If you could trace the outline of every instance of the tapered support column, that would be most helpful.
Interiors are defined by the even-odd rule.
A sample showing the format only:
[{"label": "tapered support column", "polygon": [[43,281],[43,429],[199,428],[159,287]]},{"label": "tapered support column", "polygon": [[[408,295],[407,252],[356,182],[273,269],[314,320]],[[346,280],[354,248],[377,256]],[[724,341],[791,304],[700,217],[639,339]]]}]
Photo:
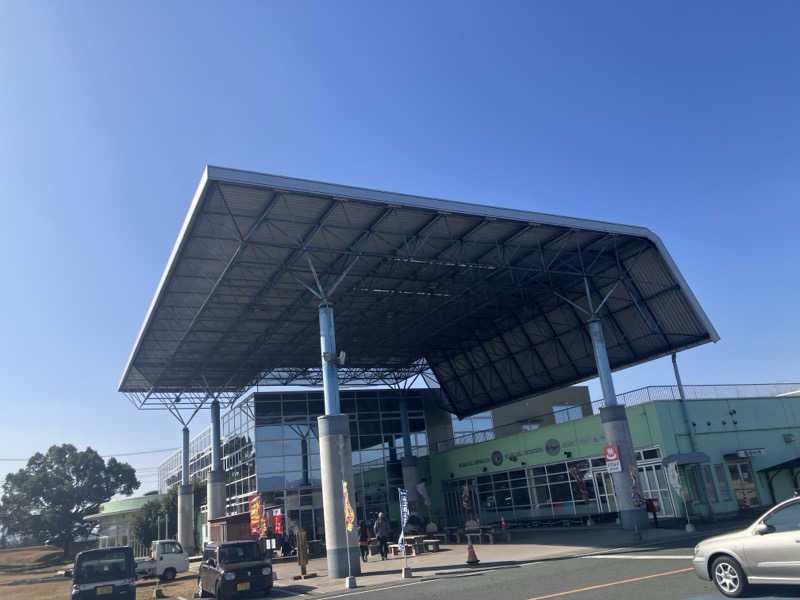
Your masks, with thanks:
[{"label": "tapered support column", "polygon": [[329,577],[344,578],[361,574],[357,529],[354,522],[353,530],[347,533],[344,509],[343,481],[347,482],[350,504],[357,515],[352,470],[352,454],[350,438],[349,417],[340,413],[333,307],[329,301],[323,301],[319,307],[319,315],[325,415],[318,418],[320,457],[326,544]]},{"label": "tapered support column", "polygon": [[588,321],[588,328],[592,343],[598,373],[605,400],[605,407],[600,409],[600,415],[604,430],[607,444],[617,446],[622,468],[621,472],[612,473],[616,500],[621,526],[625,529],[643,529],[649,527],[648,515],[644,506],[635,506],[633,496],[633,480],[631,476],[631,468],[636,469],[635,455],[629,426],[624,406],[617,404],[601,321],[595,316]]},{"label": "tapered support column", "polygon": [[404,486],[407,491],[409,502],[413,509],[417,509],[418,493],[416,487],[418,480],[418,476],[416,458],[413,454],[411,441],[407,399],[403,396],[400,400],[401,429],[403,438],[404,454],[402,461],[402,469]]},{"label": "tapered support column", "polygon": [[190,553],[194,550],[194,503],[192,487],[190,483],[189,472],[189,431],[188,427],[184,427],[182,431],[182,481],[178,491],[178,541],[183,546],[184,550]]},{"label": "tapered support column", "polygon": [[[222,470],[220,424],[220,406],[218,400],[214,400],[211,404],[211,424],[212,428],[211,449],[212,468],[207,478],[207,520],[211,520],[225,516],[226,508],[224,474]],[[212,530],[209,525],[209,536]]]}]

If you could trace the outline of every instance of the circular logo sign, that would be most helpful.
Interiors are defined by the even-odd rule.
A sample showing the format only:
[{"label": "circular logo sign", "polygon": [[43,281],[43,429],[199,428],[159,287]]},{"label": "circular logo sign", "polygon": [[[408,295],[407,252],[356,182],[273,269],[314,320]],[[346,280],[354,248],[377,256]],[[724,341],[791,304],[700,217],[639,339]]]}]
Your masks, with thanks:
[{"label": "circular logo sign", "polygon": [[545,449],[548,454],[552,456],[557,455],[560,449],[560,444],[558,440],[554,439],[550,439],[546,442]]},{"label": "circular logo sign", "polygon": [[492,463],[496,466],[500,466],[502,464],[503,460],[503,454],[499,451],[494,451],[491,455],[491,459]]},{"label": "circular logo sign", "polygon": [[607,462],[615,461],[619,460],[618,451],[616,445],[608,445],[604,447],[604,455]]}]

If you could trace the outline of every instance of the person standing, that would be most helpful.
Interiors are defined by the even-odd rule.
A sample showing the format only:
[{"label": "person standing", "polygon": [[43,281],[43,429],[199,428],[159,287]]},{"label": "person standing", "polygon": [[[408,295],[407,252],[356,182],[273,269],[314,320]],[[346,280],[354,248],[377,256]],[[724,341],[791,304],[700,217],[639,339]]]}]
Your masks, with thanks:
[{"label": "person standing", "polygon": [[374,525],[374,532],[378,540],[381,556],[381,560],[386,560],[388,557],[388,539],[390,535],[390,526],[388,521],[380,511]]},{"label": "person standing", "polygon": [[369,546],[369,539],[370,535],[369,528],[366,521],[362,520],[359,526],[359,545],[361,556],[363,562],[368,562]]}]

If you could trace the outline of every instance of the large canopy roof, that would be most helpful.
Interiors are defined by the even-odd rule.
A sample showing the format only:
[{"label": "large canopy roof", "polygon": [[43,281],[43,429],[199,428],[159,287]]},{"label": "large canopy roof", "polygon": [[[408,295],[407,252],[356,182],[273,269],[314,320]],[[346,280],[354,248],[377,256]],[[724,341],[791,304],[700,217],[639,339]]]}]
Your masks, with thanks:
[{"label": "large canopy roof", "polygon": [[118,386],[141,408],[195,408],[212,395],[232,401],[254,385],[317,385],[321,382],[318,301],[311,290],[338,284],[331,298],[335,308],[337,348],[346,351],[346,366],[339,369],[341,384],[397,383],[422,372],[433,372],[442,390],[443,406],[460,417],[592,378],[597,372],[585,324],[588,314],[600,305],[611,368],[615,370],[719,338],[658,236],[644,228],[391,193],[209,166],[204,172]]}]

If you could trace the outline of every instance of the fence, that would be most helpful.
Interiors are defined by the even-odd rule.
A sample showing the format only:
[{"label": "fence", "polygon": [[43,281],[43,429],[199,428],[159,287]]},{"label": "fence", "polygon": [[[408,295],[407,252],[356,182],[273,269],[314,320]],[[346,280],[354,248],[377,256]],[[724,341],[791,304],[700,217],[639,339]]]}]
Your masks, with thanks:
[{"label": "fence", "polygon": [[[775,383],[773,384],[733,384],[711,385],[691,385],[683,386],[687,401],[713,399],[796,397],[800,398],[800,383]],[[450,439],[439,441],[432,450],[441,452],[455,447],[470,445],[493,440],[517,433],[512,426],[517,425],[525,426],[530,419],[519,421],[494,428],[461,434]],[[627,406],[633,406],[649,402],[679,400],[680,394],[677,384],[663,386],[646,386],[617,395],[617,403]],[[574,406],[559,410],[541,414],[531,418],[553,415],[557,423],[561,421],[555,416],[574,409]],[[591,401],[590,405],[593,413],[597,414],[600,408],[605,407],[605,399]]]}]

